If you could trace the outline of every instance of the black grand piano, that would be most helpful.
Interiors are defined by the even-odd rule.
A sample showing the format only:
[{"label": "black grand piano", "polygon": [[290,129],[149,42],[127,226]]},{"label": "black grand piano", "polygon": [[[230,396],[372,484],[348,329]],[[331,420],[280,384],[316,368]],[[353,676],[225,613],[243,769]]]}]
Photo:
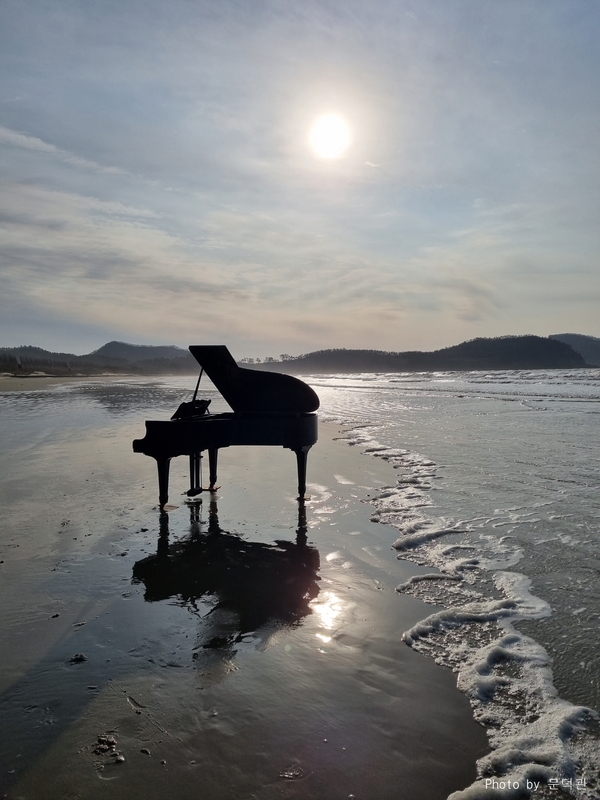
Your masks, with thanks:
[{"label": "black grand piano", "polygon": [[[304,499],[306,491],[306,467],[308,450],[318,439],[317,418],[315,412],[319,406],[319,397],[307,384],[291,376],[239,367],[225,345],[201,346],[192,345],[188,348],[202,367],[192,402],[181,405],[171,420],[146,421],[146,436],[133,442],[133,450],[155,458],[157,462],[159,487],[159,504],[162,509],[168,502],[169,467],[171,458],[188,454],[190,461],[190,496],[203,491],[200,481],[200,462],[202,451],[209,451],[209,491],[216,489],[218,449],[235,445],[271,445],[282,446],[295,452],[297,458],[299,499]],[[196,400],[198,386],[203,373],[207,375],[232,409],[233,413],[209,414],[208,409],[209,401]]]}]

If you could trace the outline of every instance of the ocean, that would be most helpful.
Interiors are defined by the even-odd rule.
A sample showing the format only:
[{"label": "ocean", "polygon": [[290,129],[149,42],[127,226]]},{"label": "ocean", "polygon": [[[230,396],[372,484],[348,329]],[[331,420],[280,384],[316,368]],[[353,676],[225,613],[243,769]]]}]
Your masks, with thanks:
[{"label": "ocean", "polygon": [[[522,797],[599,798],[600,622],[600,369],[556,371],[307,376],[321,399],[320,420],[335,427],[339,450],[320,458],[319,442],[309,457],[307,522],[311,550],[310,603],[302,601],[285,624],[270,612],[253,623],[223,613],[211,589],[189,594],[181,588],[154,598],[142,579],[155,568],[155,541],[170,532],[175,561],[206,524],[183,504],[158,525],[154,464],[131,452],[131,438],[142,436],[144,418],[166,418],[194,389],[190,378],[81,380],[44,388],[0,393],[2,527],[0,537],[3,673],[0,691],[4,787],[8,797],[63,797],[78,787],[88,797],[102,796],[97,779],[112,781],[112,796],[131,796],[133,777],[147,798],[168,790],[164,770],[178,762],[177,793],[192,798],[197,780],[190,772],[202,765],[206,797],[416,797],[461,800]],[[255,449],[237,462],[222,458],[219,518],[235,555],[244,540],[263,567],[299,523],[292,521],[294,477],[286,485],[289,453],[265,462]],[[97,760],[95,738],[113,731],[128,758],[122,769]],[[240,732],[263,739],[259,755],[240,749]],[[182,459],[172,474],[172,497],[185,485],[186,467]],[[281,725],[282,707],[295,726],[293,747]],[[212,411],[226,410],[211,387],[200,394],[213,400]],[[279,707],[263,687],[266,674],[281,698]],[[236,763],[230,787],[223,790],[222,770]],[[314,662],[317,653],[338,671],[330,674]],[[165,758],[151,762],[144,751],[162,749]],[[323,751],[340,741],[334,761]],[[484,727],[489,747],[476,730]]]},{"label": "ocean", "polygon": [[[478,765],[482,776],[501,770],[506,782],[545,779],[580,796],[598,796],[600,759],[596,719],[583,709],[600,710],[600,373],[599,369],[382,375],[324,376],[312,380],[321,398],[325,415],[349,425],[348,441],[366,452],[392,463],[399,478],[375,499],[372,519],[398,528],[397,556],[436,570],[399,585],[398,591],[414,595],[444,608],[404,633],[404,642],[457,671],[459,688],[468,695],[477,719],[485,726],[495,750]],[[455,798],[479,797],[477,788],[455,794]]]}]

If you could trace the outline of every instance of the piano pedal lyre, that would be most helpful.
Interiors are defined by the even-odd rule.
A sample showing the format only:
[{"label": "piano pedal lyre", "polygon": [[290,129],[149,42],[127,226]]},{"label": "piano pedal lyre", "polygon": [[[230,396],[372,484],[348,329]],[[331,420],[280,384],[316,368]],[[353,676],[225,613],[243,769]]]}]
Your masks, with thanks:
[{"label": "piano pedal lyre", "polygon": [[217,459],[218,449],[211,448],[209,451],[209,485],[208,489],[203,488],[202,483],[202,452],[189,455],[189,465],[190,487],[186,494],[189,497],[193,497],[205,491],[216,492],[220,487],[216,485],[217,479]]}]

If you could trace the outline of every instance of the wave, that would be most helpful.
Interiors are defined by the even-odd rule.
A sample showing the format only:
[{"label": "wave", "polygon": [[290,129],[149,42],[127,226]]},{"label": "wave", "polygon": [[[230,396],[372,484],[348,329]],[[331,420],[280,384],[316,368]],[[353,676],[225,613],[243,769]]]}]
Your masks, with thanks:
[{"label": "wave", "polygon": [[[365,454],[386,460],[400,473],[396,485],[384,487],[371,502],[374,508],[371,520],[394,527],[401,533],[393,545],[400,557],[437,571],[415,576],[396,588],[398,592],[408,594],[441,608],[401,634],[404,643],[456,672],[458,688],[468,697],[476,720],[485,726],[492,751],[477,762],[477,780],[470,786],[452,794],[449,800],[529,797],[539,786],[558,787],[581,800],[600,798],[595,780],[598,773],[598,735],[593,731],[599,715],[587,706],[575,705],[559,697],[553,682],[549,654],[538,642],[514,629],[517,622],[548,618],[553,613],[548,603],[531,593],[531,581],[524,573],[510,571],[522,560],[523,552],[511,535],[497,537],[483,532],[485,524],[502,525],[500,517],[458,520],[430,516],[432,486],[438,475],[436,463],[416,452],[384,446],[376,439],[380,425],[362,425],[345,432],[349,444],[360,446]],[[511,510],[512,523],[522,518],[531,522],[531,514],[519,514],[518,507]]]}]

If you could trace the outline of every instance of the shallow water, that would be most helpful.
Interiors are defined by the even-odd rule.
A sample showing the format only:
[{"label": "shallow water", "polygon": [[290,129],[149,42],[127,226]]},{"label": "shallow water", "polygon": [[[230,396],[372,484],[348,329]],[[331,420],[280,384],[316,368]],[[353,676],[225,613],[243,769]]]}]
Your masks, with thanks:
[{"label": "shallow water", "polygon": [[[598,796],[598,741],[591,739],[570,757],[557,730],[569,707],[554,700],[554,689],[569,702],[600,710],[600,555],[600,370],[470,373],[439,373],[412,375],[319,376],[313,380],[329,416],[356,426],[350,435],[355,443],[394,464],[400,479],[376,503],[374,518],[397,527],[401,534],[396,545],[401,557],[436,568],[429,580],[405,583],[398,589],[454,610],[429,620],[427,625],[405,632],[408,643],[460,671],[459,681],[471,699],[479,719],[487,726],[498,753],[509,751],[525,761],[536,761],[530,744],[517,744],[526,729],[518,707],[529,709],[531,737],[547,764],[546,779],[558,771],[567,788],[582,797]],[[502,668],[490,669],[485,650],[494,644],[500,645]],[[494,771],[519,778],[509,758],[497,757]],[[489,608],[504,598],[514,603],[513,610]],[[488,758],[479,769],[492,768]]]},{"label": "shallow water", "polygon": [[190,392],[188,379],[96,382],[0,395],[2,449],[0,555],[1,569],[0,781],[7,798],[122,797],[241,798],[403,797],[443,798],[475,779],[475,761],[487,751],[487,742],[452,674],[402,643],[402,631],[416,624],[431,608],[417,598],[398,596],[395,585],[424,570],[393,556],[394,529],[370,522],[371,506],[362,501],[395,476],[389,464],[323,438],[309,459],[310,500],[301,514],[295,501],[295,460],[288,451],[263,448],[233,449],[221,453],[220,490],[215,502],[186,506],[180,493],[187,488],[186,460],[173,462],[171,499],[176,508],[162,516],[156,508],[155,462],[131,451],[131,440],[142,436],[145,417],[166,417]]}]

